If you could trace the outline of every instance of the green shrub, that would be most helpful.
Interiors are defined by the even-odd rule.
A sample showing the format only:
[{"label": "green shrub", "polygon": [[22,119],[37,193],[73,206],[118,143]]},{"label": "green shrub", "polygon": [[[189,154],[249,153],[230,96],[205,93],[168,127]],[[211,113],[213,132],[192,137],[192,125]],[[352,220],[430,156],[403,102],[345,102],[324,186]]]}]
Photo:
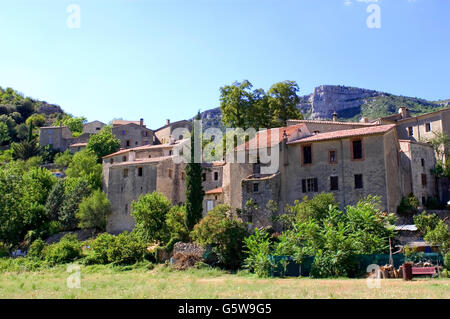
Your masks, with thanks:
[{"label": "green shrub", "polygon": [[76,236],[72,234],[68,234],[62,238],[60,242],[50,245],[46,247],[42,250],[42,254],[47,262],[52,265],[58,264],[69,263],[74,261],[82,257],[82,253],[81,244],[78,240]]},{"label": "green shrub", "polygon": [[444,256],[444,264],[447,270],[450,270],[450,252],[447,252]]},{"label": "green shrub", "polygon": [[397,209],[397,213],[400,215],[409,215],[414,214],[417,210],[419,203],[418,199],[414,196],[415,195],[411,193],[406,197],[402,197],[400,204]]},{"label": "green shrub", "polygon": [[130,233],[126,231],[116,236],[115,235],[115,240],[110,243],[107,254],[109,262],[119,265],[128,265],[133,264],[137,262],[143,261],[147,246],[134,232]]},{"label": "green shrub", "polygon": [[106,264],[110,263],[108,256],[108,249],[114,244],[115,240],[115,236],[107,233],[104,233],[97,236],[94,240],[90,241],[89,246],[89,251],[86,257],[85,262],[87,264]]},{"label": "green shrub", "polygon": [[38,239],[31,244],[27,254],[27,257],[35,258],[40,259],[44,259],[43,257],[42,251],[48,246],[43,240],[39,239]]},{"label": "green shrub", "polygon": [[75,214],[79,221],[78,227],[83,228],[95,228],[101,230],[106,230],[107,217],[111,214],[111,205],[105,193],[100,190],[95,190],[90,196],[83,199],[79,205],[78,213]]},{"label": "green shrub", "polygon": [[428,197],[426,203],[426,208],[431,210],[435,210],[440,208],[439,202],[438,201],[436,197]]},{"label": "green shrub", "polygon": [[255,233],[249,236],[244,239],[245,243],[246,251],[248,257],[246,258],[244,263],[244,267],[251,271],[256,273],[260,277],[268,277],[272,268],[274,267],[269,257],[271,248],[271,244],[270,239],[268,233],[264,230],[260,230],[256,227]]},{"label": "green shrub", "polygon": [[230,207],[226,205],[219,205],[214,208],[196,225],[191,233],[192,239],[197,243],[203,246],[211,245],[219,260],[219,264],[226,268],[232,269],[236,269],[240,267],[244,256],[242,251],[244,239],[247,234],[243,222],[231,216]]},{"label": "green shrub", "polygon": [[339,251],[335,252],[319,250],[315,255],[313,263],[311,267],[311,276],[315,278],[342,277],[352,277],[357,274],[358,269],[358,265],[354,260],[351,254],[345,251]]},{"label": "green shrub", "polygon": [[438,224],[440,220],[440,218],[435,214],[429,214],[425,211],[420,214],[413,217],[413,220],[415,225],[420,233],[424,235],[429,227],[429,229],[434,229]]}]

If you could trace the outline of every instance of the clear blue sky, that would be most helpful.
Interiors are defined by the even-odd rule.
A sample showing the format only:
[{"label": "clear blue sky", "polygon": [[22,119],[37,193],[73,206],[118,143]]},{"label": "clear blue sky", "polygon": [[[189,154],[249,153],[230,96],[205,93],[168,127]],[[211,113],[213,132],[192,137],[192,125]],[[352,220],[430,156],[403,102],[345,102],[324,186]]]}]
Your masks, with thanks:
[{"label": "clear blue sky", "polygon": [[[347,85],[379,90],[401,95],[421,97],[432,100],[450,98],[450,0],[380,0],[376,2],[381,9],[381,29],[369,29],[366,24],[368,3],[352,0],[350,5],[346,5],[347,0],[59,0],[2,0],[0,7],[0,86],[14,88],[29,96],[60,105],[68,112],[76,116],[84,115],[90,120],[98,119],[106,122],[114,118],[136,120],[143,116],[151,129],[163,125],[166,117],[174,121],[192,117],[198,111],[219,106],[219,87],[239,80],[248,79],[257,87],[268,89],[275,81],[294,80],[299,84],[302,95],[311,93],[314,87],[323,84]],[[66,7],[72,3],[79,4],[81,11],[81,28],[68,29]]]}]

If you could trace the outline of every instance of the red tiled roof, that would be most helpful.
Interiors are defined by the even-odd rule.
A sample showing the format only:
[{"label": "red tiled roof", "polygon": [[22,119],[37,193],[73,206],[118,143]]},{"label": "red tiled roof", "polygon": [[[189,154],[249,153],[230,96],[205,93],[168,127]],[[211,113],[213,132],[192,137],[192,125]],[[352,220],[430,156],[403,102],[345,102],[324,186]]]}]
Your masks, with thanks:
[{"label": "red tiled roof", "polygon": [[127,153],[131,151],[137,151],[151,149],[173,148],[174,146],[178,145],[188,139],[182,139],[184,140],[179,140],[177,141],[173,144],[166,144],[150,145],[146,145],[132,148],[128,149],[122,149],[117,152],[105,156],[102,158],[107,158]]},{"label": "red tiled roof", "polygon": [[135,121],[119,120],[113,120],[112,124],[114,125],[112,126],[116,125],[116,126],[121,125],[132,124],[130,123],[140,125],[140,121]]},{"label": "red tiled roof", "polygon": [[309,142],[338,139],[359,136],[378,134],[382,134],[387,132],[395,127],[394,123],[389,125],[384,125],[352,129],[336,131],[324,133],[321,133],[304,138],[287,143],[290,144],[295,144]]},{"label": "red tiled roof", "polygon": [[[256,136],[249,141],[235,148],[238,150],[249,149],[250,145],[252,146],[256,144],[258,148],[262,148],[271,147],[277,145],[282,142],[285,131],[288,137],[299,130],[305,124],[301,123],[302,124],[293,125],[285,127],[275,128],[269,129],[265,131],[261,131],[257,132]],[[272,134],[275,134],[275,137],[272,141]],[[266,141],[264,141],[264,137],[266,137]]]},{"label": "red tiled roof", "polygon": [[138,165],[145,164],[156,163],[169,159],[173,158],[173,156],[166,156],[164,157],[145,158],[143,159],[135,159],[134,161],[120,162],[122,163],[113,164],[112,167],[121,166],[125,166]]},{"label": "red tiled roof", "polygon": [[223,189],[222,187],[218,187],[220,188],[213,189],[206,192],[205,193],[206,195],[213,194],[219,194],[223,193]]},{"label": "red tiled roof", "polygon": [[372,122],[371,123],[359,122],[347,122],[339,121],[319,120],[288,120],[289,122],[294,123],[299,123],[299,124],[304,123],[327,124],[338,125],[342,125],[361,126],[372,126],[376,124]]}]

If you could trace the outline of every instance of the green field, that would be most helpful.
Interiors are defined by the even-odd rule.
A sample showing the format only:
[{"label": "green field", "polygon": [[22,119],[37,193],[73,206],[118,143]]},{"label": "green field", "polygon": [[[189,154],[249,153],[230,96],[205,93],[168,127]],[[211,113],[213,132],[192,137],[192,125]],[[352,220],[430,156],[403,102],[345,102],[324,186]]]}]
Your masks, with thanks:
[{"label": "green field", "polygon": [[163,265],[159,265],[150,270],[144,267],[129,270],[104,266],[81,266],[81,288],[68,288],[67,279],[71,274],[67,272],[66,266],[60,266],[53,268],[36,271],[17,271],[0,273],[0,298],[386,298],[390,299],[401,298],[450,298],[450,279],[416,279],[410,282],[405,282],[400,279],[381,280],[381,288],[368,288],[366,279],[321,279],[299,278],[277,278],[261,279],[244,272],[233,274],[214,269],[193,269],[186,271],[177,271]]}]

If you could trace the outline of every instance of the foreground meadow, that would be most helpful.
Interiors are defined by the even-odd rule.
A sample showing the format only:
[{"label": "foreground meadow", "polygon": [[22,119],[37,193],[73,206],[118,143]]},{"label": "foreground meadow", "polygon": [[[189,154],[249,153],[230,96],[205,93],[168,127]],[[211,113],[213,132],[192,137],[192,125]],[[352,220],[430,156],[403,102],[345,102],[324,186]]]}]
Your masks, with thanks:
[{"label": "foreground meadow", "polygon": [[177,271],[159,264],[153,270],[146,267],[134,267],[128,269],[103,266],[81,266],[81,277],[80,288],[68,288],[67,279],[71,274],[67,271],[67,267],[63,266],[35,271],[17,271],[0,273],[0,298],[176,298],[331,298],[450,298],[450,279],[416,279],[411,282],[405,282],[399,279],[383,280],[380,288],[368,288],[366,279],[321,279],[299,278],[274,278],[262,279],[244,272],[232,274],[215,269],[192,269],[185,271]]}]

